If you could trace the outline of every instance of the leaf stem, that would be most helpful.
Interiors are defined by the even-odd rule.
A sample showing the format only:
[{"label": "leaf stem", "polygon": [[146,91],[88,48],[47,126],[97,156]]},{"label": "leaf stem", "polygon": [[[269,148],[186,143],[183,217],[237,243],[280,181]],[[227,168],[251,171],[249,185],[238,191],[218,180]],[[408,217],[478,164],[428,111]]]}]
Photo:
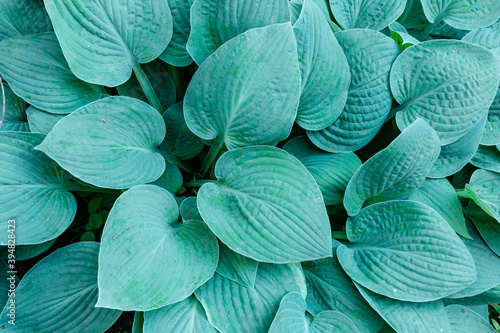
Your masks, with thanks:
[{"label": "leaf stem", "polygon": [[203,178],[213,163],[224,143],[224,140],[222,136],[217,136],[210,149],[203,163],[199,173]]},{"label": "leaf stem", "polygon": [[182,101],[184,97],[178,74],[177,68],[169,64],[167,64],[168,72],[170,75],[173,81],[176,88],[176,98],[177,102],[178,102]]},{"label": "leaf stem", "polygon": [[348,239],[346,231],[333,231],[331,232],[332,238],[338,239],[336,240],[341,240],[348,241]]},{"label": "leaf stem", "polygon": [[134,74],[135,74],[146,97],[149,103],[161,114],[164,112],[163,108],[150,82],[147,76],[141,67],[137,62],[133,67]]},{"label": "leaf stem", "polygon": [[435,19],[433,23],[429,24],[418,36],[417,38],[419,41],[423,41],[429,34],[441,21],[445,13],[444,11],[438,15]]},{"label": "leaf stem", "polygon": [[173,156],[166,153],[159,149],[157,149],[157,152],[160,153],[165,160],[166,161],[174,165],[180,169],[184,171],[189,174],[195,174],[195,172],[183,162],[179,160]]},{"label": "leaf stem", "polygon": [[208,183],[215,183],[218,181],[214,180],[191,180],[193,181],[186,182],[185,181],[184,186],[191,187],[200,187],[205,184]]}]

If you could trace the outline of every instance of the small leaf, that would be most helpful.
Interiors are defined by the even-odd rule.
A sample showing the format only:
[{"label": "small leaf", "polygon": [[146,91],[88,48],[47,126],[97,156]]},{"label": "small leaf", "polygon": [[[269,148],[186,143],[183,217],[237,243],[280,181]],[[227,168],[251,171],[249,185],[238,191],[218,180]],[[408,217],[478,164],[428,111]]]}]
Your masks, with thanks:
[{"label": "small leaf", "polygon": [[391,36],[400,46],[402,50],[404,50],[413,45],[420,43],[420,41],[408,33],[404,26],[396,22],[392,22],[388,27],[390,31],[391,35]]},{"label": "small leaf", "polygon": [[254,288],[258,265],[259,263],[252,259],[243,256],[231,250],[224,244],[221,242],[219,243],[220,249],[220,257],[216,272],[220,275],[238,283],[248,288]]},{"label": "small leaf", "polygon": [[180,206],[180,214],[181,216],[183,221],[194,220],[202,220],[202,218],[200,214],[199,213],[197,206],[197,198],[195,197],[189,197],[182,201],[182,202]]},{"label": "small leaf", "polygon": [[101,215],[99,214],[92,214],[89,218],[89,223],[92,228],[96,229],[100,228],[103,223],[103,220]]},{"label": "small leaf", "polygon": [[95,241],[95,236],[93,232],[91,231],[86,231],[86,232],[82,234],[80,238],[80,242],[93,241]]},{"label": "small leaf", "polygon": [[495,329],[484,319],[479,315],[470,309],[466,307],[459,305],[448,305],[446,309],[451,325],[453,332],[460,333],[480,332],[489,333],[496,333]]},{"label": "small leaf", "polygon": [[103,196],[101,195],[95,195],[89,200],[88,205],[88,210],[89,214],[93,214],[94,213],[100,208],[103,201]]}]

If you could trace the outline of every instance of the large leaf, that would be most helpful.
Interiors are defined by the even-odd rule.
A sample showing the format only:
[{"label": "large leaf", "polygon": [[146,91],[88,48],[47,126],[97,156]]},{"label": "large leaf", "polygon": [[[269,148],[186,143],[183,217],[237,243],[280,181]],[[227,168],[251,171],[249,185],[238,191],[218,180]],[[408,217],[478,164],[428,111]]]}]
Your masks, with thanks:
[{"label": "large leaf", "polygon": [[406,129],[387,147],[368,160],[358,169],[349,182],[344,197],[344,205],[349,215],[356,215],[363,207],[373,203],[395,199],[404,199],[410,197],[424,181],[440,152],[440,146],[439,139],[433,129],[423,119],[418,119]]},{"label": "large leaf", "polygon": [[362,210],[358,215],[347,220],[347,237],[353,244],[341,245],[337,250],[338,259],[346,273],[356,282],[373,292],[395,299],[404,301],[423,302],[433,301],[452,294],[470,285],[476,278],[476,271],[473,258],[467,248],[443,218],[434,210],[418,202],[397,200],[372,205]]},{"label": "large leaf", "polygon": [[193,77],[186,92],[184,103],[184,112],[186,123],[191,131],[204,140],[219,139],[224,141],[229,149],[247,145],[268,144],[273,145],[289,136],[295,118],[300,94],[300,76],[296,44],[291,24],[285,23],[250,30],[239,35],[222,46],[202,64]]},{"label": "large leaf", "polygon": [[56,332],[89,333],[106,331],[120,317],[121,311],[96,307],[98,288],[97,283],[99,243],[93,242],[81,242],[67,246],[56,251],[41,260],[23,277],[11,299],[15,301],[15,325],[8,324],[9,309],[5,307],[1,314],[0,327],[6,328],[8,332],[42,332],[49,333]]},{"label": "large leaf", "polygon": [[31,105],[26,110],[26,114],[28,121],[30,131],[36,133],[48,134],[52,129],[57,122],[65,116],[64,114],[55,114],[46,112],[39,109]]},{"label": "large leaf", "polygon": [[393,62],[400,53],[400,49],[394,40],[378,32],[372,30],[357,29],[335,33],[335,36],[343,49],[350,68],[351,79],[346,106],[337,120],[322,131],[308,131],[307,133],[312,142],[321,149],[331,152],[349,152],[357,150],[369,143],[375,136],[382,126],[390,111],[392,104],[392,98],[389,88],[389,72]]},{"label": "large leaf", "polygon": [[338,333],[347,332],[360,332],[349,318],[339,312],[331,311],[324,311],[314,316],[312,320],[306,315],[306,302],[303,296],[299,293],[295,292],[291,292],[282,299],[277,313],[269,330],[269,333],[285,333],[289,332],[306,333],[313,333],[334,332]]},{"label": "large leaf", "polygon": [[131,74],[133,68],[137,68],[140,63],[148,63],[158,57],[166,47],[172,37],[172,18],[168,4],[165,0],[90,0],[84,1],[46,0],[45,4],[65,56],[72,71],[80,78],[88,82],[109,86],[117,86],[127,81]]},{"label": "large leaf", "polygon": [[202,306],[195,296],[193,295],[184,300],[155,310],[145,312],[144,317],[143,332],[146,333],[171,332],[194,333],[216,333],[217,331],[209,322]]},{"label": "large leaf", "polygon": [[446,178],[441,179],[426,179],[422,185],[418,189],[411,197],[411,200],[420,202],[432,208],[438,212],[459,235],[470,238],[469,234],[466,227],[461,205],[455,190]]},{"label": "large leaf", "polygon": [[81,108],[59,121],[37,149],[44,152],[72,174],[82,180],[93,185],[111,188],[125,188],[146,183],[155,180],[161,176],[165,168],[165,162],[162,156],[156,152],[156,146],[161,143],[165,135],[165,127],[163,119],[155,109],[145,103],[129,97],[110,97],[89,104]]},{"label": "large leaf", "polygon": [[259,264],[254,289],[245,287],[216,273],[207,283],[195,291],[196,296],[203,305],[210,323],[222,333],[244,333],[267,332],[279,307],[281,299],[290,292],[299,292],[303,297],[307,293],[303,273],[299,264],[278,265],[268,264]]},{"label": "large leaf", "polygon": [[258,266],[259,263],[251,258],[245,257],[233,251],[221,242],[219,245],[220,247],[220,257],[216,272],[220,275],[238,283],[245,287],[252,288],[254,287]]},{"label": "large leaf", "polygon": [[483,146],[481,144],[470,162],[473,165],[479,168],[500,173],[500,150],[495,146]]},{"label": "large leaf", "polygon": [[[290,16],[287,0],[256,0],[249,2],[242,0],[195,0],[191,8],[191,31],[187,44],[187,50],[199,66],[203,62],[222,45],[231,39],[253,28],[264,27],[272,24],[290,22]],[[271,52],[267,54],[271,56]]]},{"label": "large leaf", "polygon": [[333,154],[325,152],[315,147],[304,135],[290,140],[282,149],[293,155],[305,166],[312,175],[317,183],[322,193],[326,205],[342,205],[345,190],[349,181],[357,169],[361,166],[361,162],[357,156],[353,153],[349,153]]},{"label": "large leaf", "polygon": [[261,262],[281,263],[296,262],[323,258],[331,255],[330,225],[321,193],[314,179],[304,166],[295,158],[282,150],[272,147],[260,146],[242,148],[230,151],[221,156],[215,167],[217,182],[205,184],[200,188],[198,195],[198,208],[203,219],[223,243],[236,252]]},{"label": "large leaf", "polygon": [[500,223],[481,209],[480,207],[473,203],[470,203],[468,206],[464,207],[464,212],[471,220],[473,222],[484,241],[489,247],[489,248],[499,256],[500,256]]},{"label": "large leaf", "polygon": [[500,20],[491,25],[486,27],[473,30],[463,37],[462,40],[468,42],[480,45],[489,49],[490,49],[500,55]]},{"label": "large leaf", "polygon": [[0,72],[3,78],[8,81],[13,91],[29,103],[43,110],[59,114],[67,114],[89,103],[99,99],[106,93],[102,87],[82,81],[72,73],[64,57],[55,34],[50,32],[23,37],[11,38],[0,42]]},{"label": "large leaf", "polygon": [[459,29],[474,29],[487,26],[495,22],[500,16],[500,3],[496,0],[421,0],[422,5],[426,18],[432,23],[436,23],[443,20],[448,24]]},{"label": "large leaf", "polygon": [[473,332],[490,333],[494,333],[497,331],[488,323],[489,322],[481,317],[481,316],[470,309],[463,306],[457,305],[448,305],[446,309],[451,326],[454,333],[468,333]]},{"label": "large leaf", "polygon": [[10,0],[0,0],[0,41],[12,37],[17,37],[44,32],[51,31],[52,27],[51,22],[43,6],[43,0],[18,0],[14,1]]},{"label": "large leaf", "polygon": [[463,194],[473,200],[487,213],[494,218],[500,223],[500,174],[498,173],[480,169],[474,172]]},{"label": "large leaf", "polygon": [[357,284],[356,285],[362,295],[370,304],[397,333],[411,333],[415,332],[424,333],[440,332],[445,333],[452,333],[450,324],[446,319],[446,311],[442,301],[440,300],[429,302],[406,302],[388,298],[370,291]]},{"label": "large leaf", "polygon": [[396,100],[401,105],[394,111],[399,111],[396,115],[397,126],[401,129],[407,128],[417,117],[426,119],[438,134],[443,146],[454,142],[472,130],[476,124],[482,120],[492,102],[500,82],[500,58],[490,51],[481,47],[460,41],[446,40],[437,40],[418,44],[409,48],[397,58],[391,70],[390,78],[391,90]]},{"label": "large leaf", "polygon": [[294,31],[297,41],[301,72],[301,83],[302,87],[296,122],[303,128],[307,130],[322,130],[334,122],[342,111],[346,102],[350,81],[350,73],[346,58],[320,8],[314,4],[314,0],[305,0],[300,16],[294,25]]},{"label": "large leaf", "polygon": [[350,0],[330,0],[330,7],[336,20],[343,29],[365,28],[380,31],[396,20],[405,10],[406,0],[372,0],[368,1]]},{"label": "large leaf", "polygon": [[69,182],[71,176],[44,154],[33,149],[43,141],[44,136],[40,134],[8,132],[0,132],[0,227],[4,231],[0,237],[0,245],[8,245],[8,220],[14,220],[16,237],[14,242],[18,245],[27,244],[38,244],[55,238],[64,232],[70,225],[76,213],[77,205],[75,198],[66,190],[75,188]]},{"label": "large leaf", "polygon": [[109,215],[103,231],[101,240],[102,246],[99,255],[99,295],[98,306],[118,309],[147,311],[180,301],[188,297],[197,288],[211,278],[215,271],[219,255],[217,240],[204,223],[200,221],[192,220],[181,223],[177,222],[179,213],[177,204],[173,196],[165,190],[153,185],[141,185],[128,190],[117,199]]},{"label": "large leaf", "polygon": [[0,131],[9,131],[30,132],[27,120],[26,111],[26,102],[14,94],[7,84],[3,84],[3,92],[5,96],[5,101],[4,101],[0,92],[0,107],[4,108],[2,107],[5,102],[5,114],[0,126]]}]

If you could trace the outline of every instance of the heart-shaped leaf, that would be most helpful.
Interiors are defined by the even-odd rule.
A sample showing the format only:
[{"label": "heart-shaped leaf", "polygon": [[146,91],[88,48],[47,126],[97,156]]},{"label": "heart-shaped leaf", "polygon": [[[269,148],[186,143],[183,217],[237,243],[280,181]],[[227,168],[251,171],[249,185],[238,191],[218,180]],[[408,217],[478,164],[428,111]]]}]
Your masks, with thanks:
[{"label": "heart-shaped leaf", "polygon": [[400,129],[407,128],[417,117],[424,118],[436,130],[443,146],[456,141],[472,130],[476,124],[482,120],[494,98],[500,82],[500,58],[491,51],[472,44],[451,40],[436,40],[418,44],[409,48],[396,59],[390,73],[390,83],[393,96],[400,105],[395,111],[397,124]]},{"label": "heart-shaped leaf", "polygon": [[50,31],[52,30],[51,22],[43,6],[43,2],[34,0],[18,0],[14,1],[6,0],[0,0],[0,13],[2,13],[0,20],[0,41],[8,38],[25,36],[27,35]]},{"label": "heart-shaped leaf", "polygon": [[489,26],[473,30],[463,37],[462,40],[471,43],[477,44],[492,50],[496,53],[500,55],[500,19],[498,21]]},{"label": "heart-shaped leaf", "polygon": [[125,188],[146,183],[155,180],[161,176],[165,168],[165,162],[163,158],[157,151],[156,146],[161,143],[165,135],[164,121],[157,111],[146,103],[127,97],[111,97],[88,104],[59,121],[38,148],[75,176],[92,185],[110,188]]},{"label": "heart-shaped leaf", "polygon": [[67,246],[56,251],[41,260],[29,271],[25,275],[15,290],[15,294],[9,299],[15,302],[15,325],[8,324],[10,308],[5,307],[1,313],[0,326],[10,332],[104,332],[120,317],[121,311],[96,307],[98,290],[97,281],[99,243],[93,242],[81,242]]},{"label": "heart-shaped leaf", "polygon": [[[218,262],[219,252],[216,238],[202,221],[191,220],[181,223],[177,222],[179,213],[177,204],[173,196],[165,190],[153,185],[142,185],[130,189],[119,197],[111,210],[102,234],[99,258],[99,298],[97,306],[126,310],[136,310],[145,311],[159,308],[185,299],[197,288],[211,278],[215,271]],[[156,278],[151,280],[151,275]]]},{"label": "heart-shaped leaf", "polygon": [[470,309],[460,305],[448,305],[446,309],[451,326],[453,332],[460,333],[480,332],[489,333],[495,333],[496,331],[488,322],[488,321],[481,317],[481,316]]},{"label": "heart-shaped leaf", "polygon": [[70,225],[76,213],[77,205],[75,198],[68,190],[77,188],[69,183],[71,176],[43,153],[34,149],[44,138],[42,134],[11,132],[0,132],[0,227],[5,231],[0,237],[0,245],[9,245],[9,230],[15,231],[15,244],[38,244],[55,238],[64,232]]},{"label": "heart-shaped leaf", "polygon": [[205,140],[219,139],[219,146],[224,142],[230,150],[240,146],[263,144],[273,145],[289,136],[296,115],[300,94],[300,75],[295,38],[290,23],[285,23],[254,29],[241,34],[223,45],[200,66],[189,85],[184,101],[184,116],[189,129],[196,135]]},{"label": "heart-shaped leaf", "polygon": [[440,142],[434,130],[423,119],[417,119],[411,126],[406,129],[387,147],[379,152],[367,161],[358,169],[349,182],[344,197],[344,205],[349,215],[356,215],[362,208],[373,203],[395,199],[404,199],[410,197],[424,181],[440,152]]},{"label": "heart-shaped leaf", "polygon": [[127,81],[131,75],[132,69],[136,69],[140,63],[147,63],[157,58],[167,46],[172,36],[172,17],[166,0],[92,0],[82,1],[46,0],[45,5],[64,54],[72,71],[80,78],[88,82],[114,87]]},{"label": "heart-shaped leaf", "polygon": [[216,272],[220,275],[236,282],[246,287],[250,288],[254,287],[258,266],[259,263],[251,258],[245,257],[233,251],[221,242],[219,245],[220,247],[220,257]]},{"label": "heart-shaped leaf", "polygon": [[284,263],[318,259],[331,255],[331,246],[330,225],[320,190],[309,172],[298,160],[284,151],[277,148],[264,146],[256,146],[242,148],[230,151],[221,156],[215,167],[217,182],[205,184],[200,188],[198,195],[198,208],[203,219],[223,243],[236,252],[261,262]]},{"label": "heart-shaped leaf", "polygon": [[306,288],[303,273],[299,264],[276,265],[260,263],[258,269],[254,289],[248,288],[241,285],[216,273],[208,282],[195,291],[196,296],[202,304],[212,325],[219,331],[223,333],[239,332],[244,333],[267,332],[279,307],[281,299],[290,292],[299,292],[303,297],[306,293]]},{"label": "heart-shaped leaf", "polygon": [[362,210],[357,216],[351,217],[347,220],[347,236],[353,244],[342,245],[337,250],[338,259],[346,273],[356,282],[373,292],[402,301],[425,302],[433,301],[452,294],[470,285],[476,278],[476,271],[473,258],[467,248],[444,219],[434,210],[418,202],[397,200],[372,205]]},{"label": "heart-shaped leaf", "polygon": [[3,87],[4,90],[3,93],[5,96],[5,102],[0,93],[0,104],[3,108],[3,104],[5,103],[5,113],[0,126],[0,131],[11,131],[26,132],[30,132],[27,120],[26,111],[26,102],[14,94],[8,85],[4,84]]}]

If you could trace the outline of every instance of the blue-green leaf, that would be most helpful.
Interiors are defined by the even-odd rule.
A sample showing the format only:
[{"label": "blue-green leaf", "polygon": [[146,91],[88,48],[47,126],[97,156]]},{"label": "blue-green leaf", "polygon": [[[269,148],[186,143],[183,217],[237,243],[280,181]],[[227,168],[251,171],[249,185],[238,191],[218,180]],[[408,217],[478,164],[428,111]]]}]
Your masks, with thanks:
[{"label": "blue-green leaf", "polygon": [[478,149],[470,162],[473,165],[479,168],[500,173],[500,150],[495,146],[486,146],[480,145]]},{"label": "blue-green leaf", "polygon": [[202,218],[200,214],[199,213],[197,206],[197,198],[195,197],[189,197],[182,201],[182,202],[180,206],[180,214],[181,216],[183,221],[194,220],[202,220]]},{"label": "blue-green leaf", "polygon": [[500,145],[500,88],[497,92],[495,97],[489,109],[488,114],[487,120],[481,141],[481,144],[486,145]]},{"label": "blue-green leaf", "polygon": [[178,191],[182,188],[183,184],[183,179],[182,174],[178,168],[174,165],[166,161],[165,166],[165,170],[160,178],[149,184],[158,186],[166,190],[175,196]]},{"label": "blue-green leaf", "polygon": [[471,202],[468,206],[464,207],[464,211],[468,218],[469,217],[476,227],[481,236],[485,242],[493,252],[500,256],[500,223],[481,209],[481,208],[474,203]]},{"label": "blue-green leaf", "polygon": [[4,39],[15,37],[19,37],[27,35],[50,31],[52,30],[51,22],[43,6],[43,0],[18,0],[14,1],[10,0],[0,0],[0,13],[2,13],[0,19],[0,41]]},{"label": "blue-green leaf", "polygon": [[419,43],[420,41],[408,33],[404,26],[397,22],[392,22],[388,27],[390,31],[391,35],[391,36],[400,46],[402,50],[404,50],[411,46]]},{"label": "blue-green leaf", "polygon": [[245,257],[233,251],[221,242],[220,244],[220,256],[218,265],[216,271],[218,274],[249,288],[254,288],[257,271],[259,263],[251,258]]},{"label": "blue-green leaf", "polygon": [[14,94],[7,84],[3,84],[3,92],[5,96],[5,101],[4,101],[0,92],[0,106],[2,109],[5,102],[5,114],[0,124],[0,131],[7,131],[30,132],[27,120],[26,111],[26,102]]},{"label": "blue-green leaf", "polygon": [[500,285],[493,288],[478,295],[470,297],[458,299],[453,299],[449,300],[445,299],[445,303],[454,304],[459,304],[467,306],[476,306],[481,305],[496,304],[500,303]]},{"label": "blue-green leaf", "polygon": [[489,323],[478,314],[466,307],[459,305],[448,305],[446,309],[453,333],[469,333],[473,332],[484,333],[495,333],[496,331]]},{"label": "blue-green leaf", "polygon": [[490,49],[500,55],[500,19],[498,21],[489,26],[473,30],[463,37],[462,40],[471,43],[477,44]]},{"label": "blue-green leaf", "polygon": [[153,185],[142,185],[130,189],[119,197],[111,210],[103,231],[101,241],[102,245],[99,255],[99,298],[97,306],[126,310],[136,310],[145,311],[159,308],[185,299],[196,289],[212,277],[218,264],[219,251],[216,238],[202,221],[191,220],[181,223],[177,222],[179,213],[177,204],[173,196],[165,190]]},{"label": "blue-green leaf", "polygon": [[[39,244],[27,245],[16,245],[15,252],[15,261],[21,261],[33,258],[46,251],[53,245],[56,240],[57,239],[53,239]],[[8,246],[0,246],[0,257],[1,257],[7,260],[10,254]]]},{"label": "blue-green leaf", "polygon": [[27,117],[30,131],[36,133],[41,133],[47,135],[52,129],[57,122],[65,116],[64,114],[55,114],[46,112],[39,109],[31,105],[25,110]]},{"label": "blue-green leaf", "polygon": [[471,199],[487,213],[494,218],[500,223],[500,174],[495,172],[479,169],[474,172],[468,186],[467,184],[463,194],[464,195]]}]

